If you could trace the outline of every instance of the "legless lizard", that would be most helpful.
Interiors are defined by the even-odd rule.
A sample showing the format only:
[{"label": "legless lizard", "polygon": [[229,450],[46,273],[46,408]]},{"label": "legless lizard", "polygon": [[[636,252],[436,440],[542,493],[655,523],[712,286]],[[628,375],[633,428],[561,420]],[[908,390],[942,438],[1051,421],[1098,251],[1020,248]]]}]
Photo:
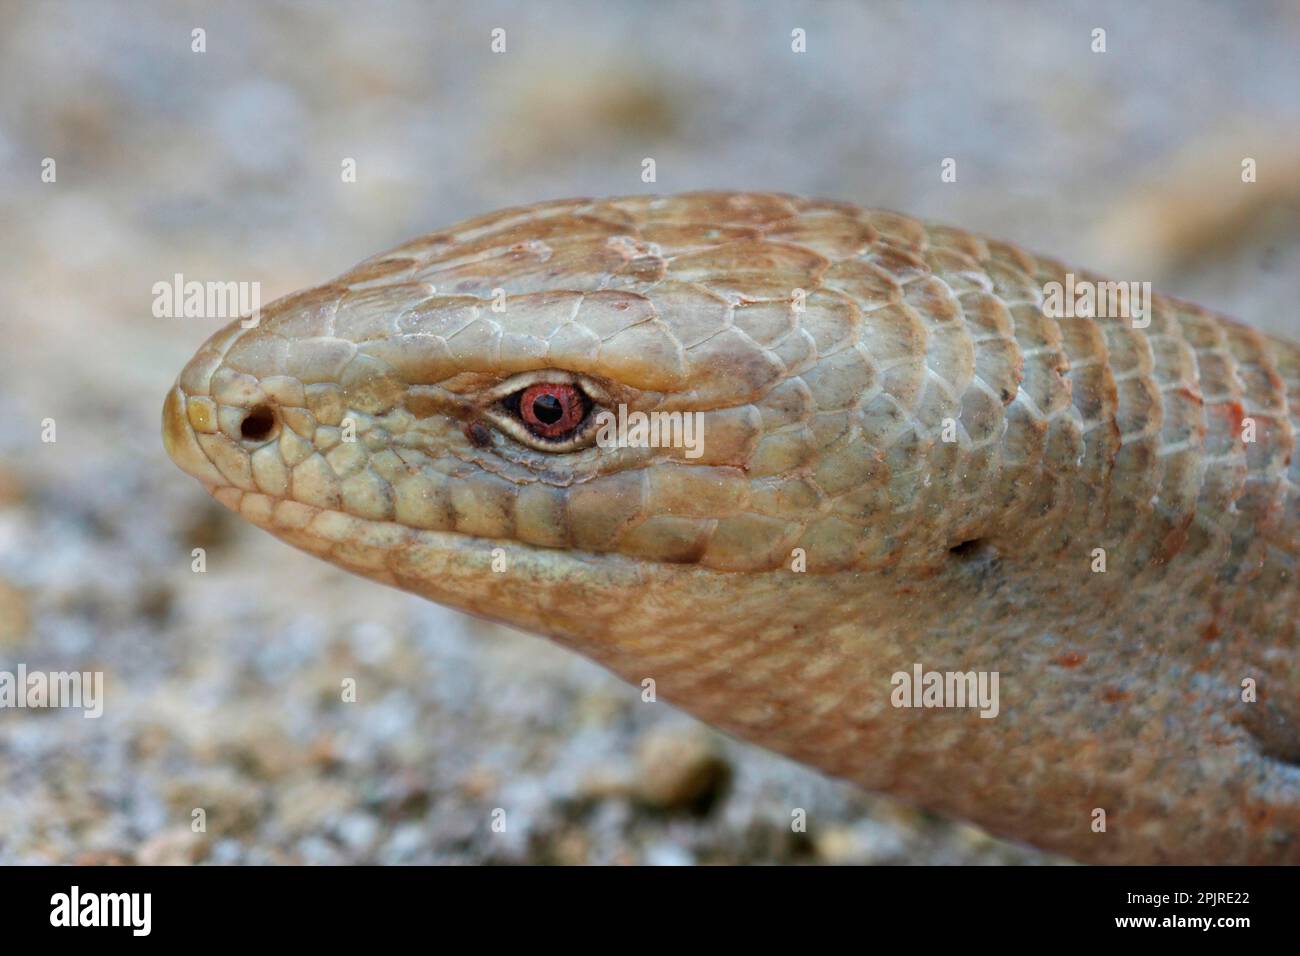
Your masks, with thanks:
[{"label": "legless lizard", "polygon": [[[1300,551],[1300,349],[1187,303],[1154,295],[1145,312],[1093,319],[1046,307],[1055,287],[1101,280],[1008,244],[886,212],[782,195],[711,193],[543,203],[475,218],[370,259],[330,283],[275,301],[249,330],[236,321],[201,346],[165,400],[163,433],[170,456],[230,509],[288,542],[350,570],[461,610],[546,635],[731,733],[857,783],[1087,862],[1300,863],[1300,652],[1296,574]],[[898,675],[998,673],[996,717],[966,706],[917,706]],[[647,447],[596,426],[617,412],[698,413],[703,447]]]}]

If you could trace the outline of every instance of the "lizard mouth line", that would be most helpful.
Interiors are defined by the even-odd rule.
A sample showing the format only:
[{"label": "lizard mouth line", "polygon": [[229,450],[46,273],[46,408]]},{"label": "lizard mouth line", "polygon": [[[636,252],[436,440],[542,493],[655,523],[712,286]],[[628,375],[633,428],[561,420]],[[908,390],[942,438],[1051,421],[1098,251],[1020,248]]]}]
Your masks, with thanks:
[{"label": "lizard mouth line", "polygon": [[[302,534],[341,546],[357,546],[379,550],[420,547],[464,554],[472,552],[492,558],[494,550],[541,556],[547,560],[568,560],[585,567],[595,565],[620,572],[653,567],[705,575],[729,576],[766,574],[776,577],[792,573],[782,569],[760,572],[717,569],[679,562],[660,561],[613,552],[600,552],[560,546],[550,547],[508,538],[492,538],[460,531],[415,528],[393,521],[371,518],[241,489],[222,479],[216,485],[203,480],[204,488],[224,507],[260,528],[303,548],[294,537]],[[315,553],[321,549],[304,548]]]}]

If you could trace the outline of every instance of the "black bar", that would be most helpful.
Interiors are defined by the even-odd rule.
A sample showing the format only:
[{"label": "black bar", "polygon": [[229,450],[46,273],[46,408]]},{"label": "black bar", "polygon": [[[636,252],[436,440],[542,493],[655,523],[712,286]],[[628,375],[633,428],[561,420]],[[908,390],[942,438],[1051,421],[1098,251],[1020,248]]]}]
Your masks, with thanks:
[{"label": "black bar", "polygon": [[[1065,868],[707,868],[679,869],[509,868],[10,868],[0,872],[0,903],[6,942],[67,936],[215,943],[282,940],[336,946],[351,939],[362,943],[414,934],[416,939],[449,943],[469,932],[485,943],[518,932],[541,944],[580,939],[684,938],[688,924],[703,933],[723,931],[730,941],[751,936],[759,942],[778,930],[839,935],[866,945],[884,930],[915,934],[917,942],[1118,938],[1186,940],[1198,935],[1231,944],[1261,930],[1271,935],[1295,926],[1294,872],[1283,868]],[[119,897],[119,927],[52,926],[52,917],[67,920],[74,885],[84,915],[98,911],[102,894],[149,894],[149,936],[136,937],[132,925],[143,928],[143,907],[128,911]],[[1133,919],[1155,921],[1147,925],[1120,925]]]}]

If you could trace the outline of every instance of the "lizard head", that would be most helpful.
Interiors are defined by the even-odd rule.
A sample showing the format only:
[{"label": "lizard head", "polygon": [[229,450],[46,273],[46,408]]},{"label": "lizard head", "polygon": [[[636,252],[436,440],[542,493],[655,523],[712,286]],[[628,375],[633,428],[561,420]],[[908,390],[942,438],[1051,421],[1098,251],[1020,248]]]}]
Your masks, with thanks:
[{"label": "lizard head", "polygon": [[[800,557],[814,574],[894,561],[901,536],[889,523],[915,493],[916,443],[900,443],[891,454],[871,446],[871,436],[900,433],[906,417],[861,339],[862,312],[854,296],[823,281],[832,260],[808,247],[763,237],[766,224],[790,223],[794,210],[783,197],[697,197],[688,208],[701,222],[650,219],[649,200],[557,204],[485,217],[379,255],[326,285],[279,300],[264,309],[257,324],[235,321],[207,341],[183,370],[164,404],[164,437],[171,458],[244,518],[340,565],[454,606],[538,630],[541,603],[550,629],[569,606],[589,631],[591,603],[574,595],[597,587],[617,606],[650,578],[718,599],[762,571],[787,578]],[[848,249],[869,242],[873,229],[831,206],[823,211]]]}]

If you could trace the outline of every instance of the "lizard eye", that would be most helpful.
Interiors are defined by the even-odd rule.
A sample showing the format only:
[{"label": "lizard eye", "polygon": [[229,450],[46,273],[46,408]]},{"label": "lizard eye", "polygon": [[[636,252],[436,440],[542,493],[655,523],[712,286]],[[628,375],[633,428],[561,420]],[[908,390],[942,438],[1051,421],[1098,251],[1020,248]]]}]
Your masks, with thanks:
[{"label": "lizard eye", "polygon": [[598,430],[597,413],[609,400],[599,385],[582,377],[556,370],[519,376],[488,393],[487,402],[483,407],[484,417],[505,434],[535,450],[555,454],[579,451],[593,444]]},{"label": "lizard eye", "polygon": [[507,408],[517,416],[532,435],[545,439],[561,439],[582,424],[590,410],[592,403],[576,385],[568,383],[537,383],[508,396],[505,401]]}]

